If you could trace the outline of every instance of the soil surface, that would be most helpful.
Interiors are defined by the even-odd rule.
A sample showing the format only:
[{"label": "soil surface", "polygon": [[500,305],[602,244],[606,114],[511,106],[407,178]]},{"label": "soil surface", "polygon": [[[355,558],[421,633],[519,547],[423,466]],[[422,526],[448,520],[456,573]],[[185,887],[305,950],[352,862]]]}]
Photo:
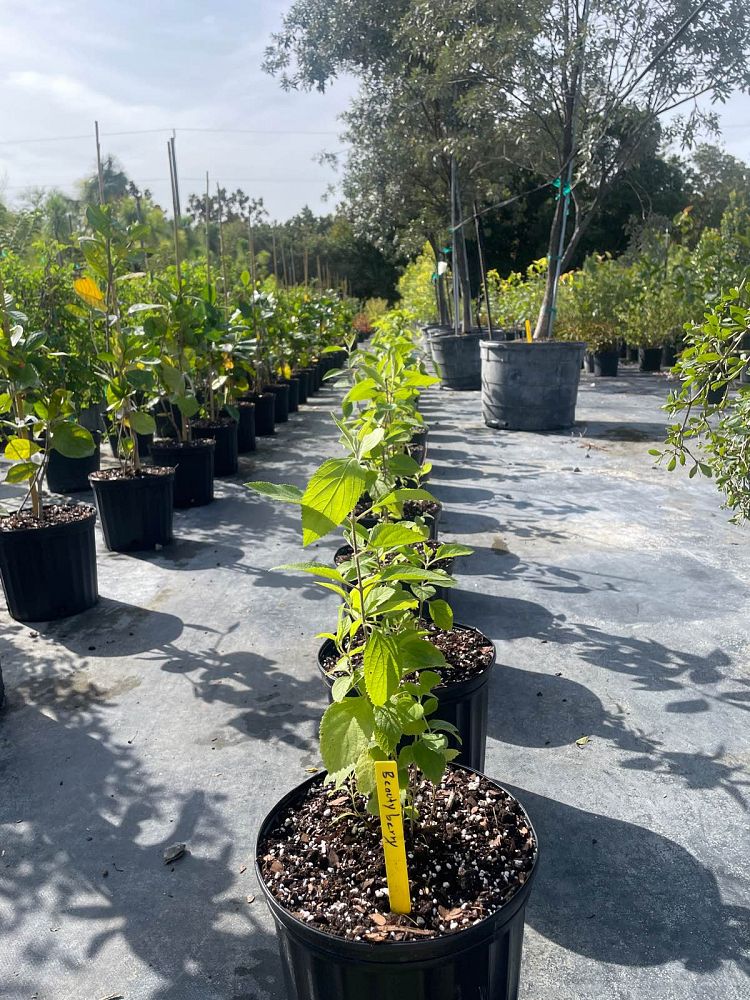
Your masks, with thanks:
[{"label": "soil surface", "polygon": [[[403,507],[404,519],[411,520],[419,516],[428,516],[434,518],[438,516],[443,506],[438,501],[416,500],[411,500],[404,503]],[[353,512],[356,516],[360,516],[371,507],[373,502],[371,496],[365,492],[362,496],[355,507]]]},{"label": "soil surface", "polygon": [[413,911],[408,915],[393,914],[389,908],[379,819],[366,812],[364,798],[329,786],[311,788],[301,803],[281,813],[278,825],[259,848],[259,861],[264,882],[281,905],[310,926],[347,939],[374,942],[412,940],[439,937],[465,930],[504,906],[528,879],[536,858],[536,844],[527,816],[515,799],[484,776],[449,767],[439,788],[413,773],[414,803],[421,817],[413,830],[405,824],[406,846]]},{"label": "soil surface", "polygon": [[[492,664],[495,656],[495,648],[488,638],[475,629],[457,625],[450,631],[441,630],[431,622],[422,622],[421,627],[428,632],[426,638],[442,652],[449,665],[448,668],[430,667],[442,677],[445,685],[459,683],[480,675]],[[336,676],[335,668],[338,657],[335,653],[324,658],[322,665],[329,675]],[[361,661],[361,654],[352,658],[352,662],[357,666]]]},{"label": "soil surface", "polygon": [[208,438],[202,438],[187,442],[171,439],[161,439],[155,440],[151,446],[152,450],[165,449],[185,449],[204,448],[215,444],[214,439]]},{"label": "soil surface", "polygon": [[0,530],[9,532],[16,530],[35,528],[42,528],[65,524],[71,524],[88,520],[96,516],[95,508],[86,504],[51,504],[43,508],[41,520],[37,518],[28,510],[16,512],[5,517],[0,517]]},{"label": "soil surface", "polygon": [[191,426],[195,429],[213,429],[221,427],[227,427],[237,423],[233,418],[227,417],[220,417],[215,420],[203,419],[192,421]]},{"label": "soil surface", "polygon": [[131,467],[123,468],[119,467],[101,470],[95,473],[92,473],[90,478],[102,481],[120,480],[125,481],[134,479],[147,477],[166,476],[174,473],[174,468],[170,466],[144,466],[139,470],[135,470]]}]

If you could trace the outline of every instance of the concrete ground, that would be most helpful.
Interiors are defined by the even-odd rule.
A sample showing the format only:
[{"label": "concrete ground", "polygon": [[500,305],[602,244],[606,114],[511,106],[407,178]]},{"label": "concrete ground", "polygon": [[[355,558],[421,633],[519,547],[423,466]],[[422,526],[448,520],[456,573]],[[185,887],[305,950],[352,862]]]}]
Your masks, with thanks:
[{"label": "concrete ground", "polygon": [[[748,853],[748,622],[750,568],[746,529],[730,525],[712,484],[653,469],[648,449],[662,437],[665,379],[629,373],[613,381],[583,376],[576,429],[546,436],[491,431],[480,420],[478,394],[432,391],[427,401],[434,491],[445,503],[442,536],[474,545],[476,554],[462,562],[454,604],[458,620],[481,627],[497,643],[499,664],[492,682],[487,772],[513,787],[533,817],[541,844],[540,870],[527,915],[521,1000],[739,1000],[750,995],[747,949],[750,936]],[[236,479],[222,482],[213,507],[175,514],[176,544],[145,557],[100,553],[100,604],[78,618],[33,629],[1,616],[0,656],[9,702],[0,715],[0,997],[7,1000],[284,1000],[273,929],[252,872],[253,845],[260,818],[317,763],[316,725],[325,701],[315,667],[316,633],[333,622],[337,600],[305,580],[269,568],[302,557],[295,508],[272,506],[241,487],[252,477],[303,484],[311,469],[337,450],[326,391],[248,459]],[[186,841],[190,853],[170,867],[163,864],[162,850],[176,841]],[[327,559],[337,543],[331,540],[311,554]]]}]

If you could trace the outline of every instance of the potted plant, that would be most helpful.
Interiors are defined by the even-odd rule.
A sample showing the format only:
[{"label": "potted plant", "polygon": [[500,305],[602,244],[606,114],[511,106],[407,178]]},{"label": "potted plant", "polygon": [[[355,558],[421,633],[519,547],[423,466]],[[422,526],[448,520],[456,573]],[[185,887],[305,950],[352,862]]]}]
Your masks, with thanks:
[{"label": "potted plant", "polygon": [[174,506],[178,508],[206,505],[214,499],[214,464],[215,440],[211,438],[194,438],[191,420],[200,410],[194,387],[194,371],[195,359],[201,351],[202,312],[196,298],[165,285],[161,291],[167,307],[144,319],[144,329],[150,338],[161,345],[161,361],[155,370],[162,393],[156,419],[162,421],[163,434],[151,447],[152,458],[161,465],[175,467]]},{"label": "potted plant", "polygon": [[[586,348],[584,342],[547,339],[543,340],[506,339],[481,341],[482,371],[482,410],[485,423],[492,428],[531,431],[544,431],[570,426],[574,423],[581,366]],[[492,305],[500,327],[511,329],[526,324],[528,329],[539,313],[543,302],[548,263],[546,258],[533,262],[525,275],[513,274],[498,287],[499,300]],[[563,275],[561,285],[570,279]]]},{"label": "potted plant", "polygon": [[[383,559],[400,547],[425,542],[424,525],[384,522],[366,530],[352,510],[356,497],[374,488],[377,474],[367,462],[384,436],[362,426],[355,436],[344,426],[341,434],[350,438],[346,456],[323,463],[303,490],[264,483],[249,484],[264,495],[301,505],[303,542],[308,545],[344,523],[352,550],[353,577],[319,563],[298,565],[342,597],[336,632],[322,634],[336,648],[332,698],[319,726],[321,754],[326,770],[283,797],[261,824],[256,851],[256,872],[277,926],[289,1000],[311,1000],[328,995],[333,982],[340,997],[366,996],[378,1000],[395,996],[515,998],[517,994],[524,912],[537,862],[537,840],[523,808],[508,792],[476,771],[457,766],[456,728],[442,717],[444,704],[437,696],[446,658],[428,637],[431,625],[453,626],[448,605],[426,594],[421,600],[404,585],[446,584],[446,573]],[[382,504],[400,514],[398,489]],[[417,618],[420,603],[429,621]]]},{"label": "potted plant", "polygon": [[238,470],[238,412],[227,412],[229,374],[233,364],[234,339],[230,325],[217,304],[214,285],[207,285],[199,301],[202,317],[202,330],[201,343],[195,362],[202,389],[202,401],[198,415],[192,422],[192,435],[198,439],[211,439],[215,441],[214,462],[214,475],[219,476],[235,475]]},{"label": "potted plant", "polygon": [[[94,235],[80,240],[92,276],[81,277],[74,282],[75,291],[104,324],[106,349],[98,355],[98,373],[106,385],[107,409],[115,430],[119,463],[117,467],[92,473],[90,477],[107,548],[113,551],[139,551],[171,543],[173,536],[173,500],[174,468],[170,466],[145,466],[141,458],[139,435],[153,436],[156,427],[151,408],[158,398],[158,380],[156,371],[161,363],[159,343],[149,339],[146,328],[138,320],[139,315],[155,310],[152,304],[134,304],[122,316],[117,291],[118,272],[131,273],[128,266],[141,235],[141,227],[123,225],[115,219],[110,206],[88,207],[86,217]],[[106,282],[106,292],[101,291],[96,279]]]},{"label": "potted plant", "polygon": [[5,482],[26,485],[26,492],[19,507],[0,518],[0,573],[10,616],[21,621],[45,621],[78,613],[94,605],[98,597],[94,529],[96,511],[88,504],[43,504],[43,485],[51,454],[55,452],[74,459],[93,454],[95,446],[91,433],[74,420],[75,409],[71,392],[45,384],[44,332],[25,332],[26,315],[15,309],[0,283],[0,310],[2,317],[0,336],[0,412],[8,432],[4,455],[10,461]]},{"label": "potted plant", "polygon": [[273,317],[276,309],[275,295],[251,288],[251,279],[246,271],[241,277],[244,291],[238,303],[238,312],[234,319],[238,332],[238,338],[242,347],[240,362],[248,380],[247,391],[238,397],[240,401],[254,403],[254,421],[255,433],[259,436],[272,436],[275,432],[277,408],[282,416],[285,390],[280,390],[278,394],[264,387],[270,381],[271,363],[268,355],[265,323]]},{"label": "potted plant", "polygon": [[561,340],[584,341],[591,361],[591,373],[601,377],[617,377],[619,361],[619,340],[622,328],[619,316],[622,301],[623,267],[608,255],[594,255],[589,257],[579,271],[569,273],[562,282],[558,299],[559,316],[557,335]]}]

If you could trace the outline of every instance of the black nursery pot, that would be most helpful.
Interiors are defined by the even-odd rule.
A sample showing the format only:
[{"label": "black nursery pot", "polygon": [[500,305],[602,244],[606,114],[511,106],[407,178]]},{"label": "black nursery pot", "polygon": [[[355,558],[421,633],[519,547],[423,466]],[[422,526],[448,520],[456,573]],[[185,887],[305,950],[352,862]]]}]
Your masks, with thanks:
[{"label": "black nursery pot", "polygon": [[294,377],[281,379],[280,382],[288,387],[289,391],[289,413],[298,412],[300,400],[299,388],[300,390],[299,380],[295,375]]},{"label": "black nursery pot", "polygon": [[664,369],[671,369],[676,365],[678,356],[677,346],[674,344],[669,343],[664,345],[661,350],[661,364]]},{"label": "black nursery pot", "polygon": [[[303,797],[310,787],[327,780],[324,772],[313,776],[282,798],[262,822],[256,845],[256,875],[276,925],[287,996],[292,1000],[465,1000],[517,1000],[518,994],[526,906],[538,864],[538,856],[526,882],[504,906],[478,923],[464,930],[438,938],[405,942],[380,942],[350,941],[310,927],[281,906],[264,884],[259,863],[260,851],[270,831],[279,823],[281,815]],[[536,839],[530,820],[527,824]]]},{"label": "black nursery pot", "polygon": [[192,426],[193,437],[199,439],[211,439],[215,440],[214,463],[214,476],[220,477],[233,475],[238,472],[238,422],[230,418],[222,418],[215,422],[203,422],[197,423]]},{"label": "black nursery pot", "polygon": [[583,369],[589,374],[594,374],[594,356],[593,352],[586,351],[584,355],[583,362]]},{"label": "black nursery pot", "polygon": [[214,457],[215,443],[211,440],[200,440],[186,443],[174,441],[155,441],[152,447],[152,456],[160,466],[170,466],[175,468],[173,497],[174,508],[181,508],[206,505],[214,500]]},{"label": "black nursery pot", "polygon": [[275,434],[275,394],[268,392],[249,394],[241,400],[254,402],[255,408],[254,416],[255,424],[255,432],[256,436],[269,436]]},{"label": "black nursery pot", "polygon": [[662,348],[639,348],[638,353],[639,371],[644,372],[658,372],[661,370]]},{"label": "black nursery pot", "polygon": [[100,469],[101,454],[100,449],[101,433],[93,430],[92,435],[95,442],[95,449],[92,455],[82,458],[69,458],[54,449],[50,451],[46,477],[46,484],[51,493],[66,494],[91,490],[88,476]]},{"label": "black nursery pot", "polygon": [[170,468],[168,472],[156,471],[153,466],[142,469],[141,475],[123,479],[98,478],[102,473],[92,473],[91,480],[106,546],[111,551],[141,551],[154,549],[158,545],[168,545],[173,539],[174,469]]},{"label": "black nursery pot", "polygon": [[593,371],[596,376],[605,377],[616,377],[618,373],[619,359],[620,355],[618,350],[611,350],[609,351],[598,351],[593,353]]},{"label": "black nursery pot", "polygon": [[[492,662],[477,676],[458,683],[442,685],[432,690],[439,704],[434,717],[453,724],[459,732],[462,742],[457,747],[459,754],[455,759],[455,763],[482,771],[484,767],[488,721],[489,680],[496,661],[496,650],[490,640],[486,639],[488,645],[493,646]],[[318,654],[318,667],[328,690],[329,702],[332,701],[331,692],[333,681],[325,672],[324,663],[331,656],[336,656],[335,644],[329,639],[322,644]],[[466,625],[455,623],[454,628],[469,629]]]},{"label": "black nursery pot", "polygon": [[289,413],[289,400],[290,394],[288,385],[282,383],[263,386],[263,392],[269,392],[273,394],[275,399],[274,419],[275,423],[283,423],[288,421]]},{"label": "black nursery pot", "polygon": [[86,505],[91,514],[84,519],[67,524],[53,524],[38,528],[24,528],[0,532],[0,574],[9,613],[15,620],[32,622],[58,619],[79,613],[93,606],[98,601],[98,588],[94,526],[96,518],[95,508]]},{"label": "black nursery pot", "polygon": [[307,403],[307,400],[309,392],[309,381],[308,372],[305,370],[296,370],[293,376],[298,382],[298,389],[299,399],[298,401],[300,405]]},{"label": "black nursery pot", "polygon": [[256,450],[255,404],[247,400],[241,400],[236,404],[239,412],[238,433],[238,453],[243,454]]}]

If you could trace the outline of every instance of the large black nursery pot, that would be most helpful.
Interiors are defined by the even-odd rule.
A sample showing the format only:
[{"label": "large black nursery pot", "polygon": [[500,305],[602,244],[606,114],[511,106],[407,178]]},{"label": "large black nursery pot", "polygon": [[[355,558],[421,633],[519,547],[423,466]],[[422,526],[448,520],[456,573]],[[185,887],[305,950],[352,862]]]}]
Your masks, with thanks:
[{"label": "large black nursery pot", "polygon": [[639,348],[630,346],[627,346],[627,360],[632,363],[637,363],[639,360]]},{"label": "large black nursery pot", "polygon": [[[313,928],[282,907],[265,885],[260,868],[261,851],[268,835],[279,823],[282,815],[304,797],[310,787],[326,781],[326,772],[313,776],[283,797],[263,820],[256,844],[256,875],[275,922],[288,1000],[517,1000],[518,995],[526,908],[538,863],[538,855],[525,883],[506,904],[478,923],[455,933],[436,938],[404,942],[381,942],[351,941]],[[527,826],[536,840],[532,824],[527,820]]]},{"label": "large black nursery pot", "polygon": [[[447,684],[434,688],[432,692],[440,704],[433,717],[454,724],[461,737],[461,744],[456,746],[460,753],[455,759],[455,763],[483,771],[484,767],[488,724],[489,681],[496,661],[496,650],[491,640],[484,636],[488,645],[493,645],[493,655],[491,663],[477,676],[457,683]],[[329,657],[337,655],[334,643],[329,639],[322,644],[318,654],[318,667],[328,690],[329,701],[332,701],[331,691],[334,680],[326,673],[324,664]],[[469,626],[456,623],[453,627],[466,630]]]},{"label": "large black nursery pot", "polygon": [[173,495],[174,508],[181,508],[206,505],[214,500],[214,459],[215,443],[213,439],[201,439],[185,443],[177,441],[155,441],[152,447],[152,456],[155,462],[162,466],[170,466],[175,468]]},{"label": "large black nursery pot", "polygon": [[593,374],[600,377],[616,377],[618,372],[620,353],[616,348],[612,350],[593,352]]},{"label": "large black nursery pot", "polygon": [[289,389],[288,385],[281,383],[277,383],[264,386],[262,391],[272,393],[275,398],[274,417],[275,423],[283,423],[288,421],[289,413]]},{"label": "large black nursery pot", "polygon": [[289,390],[289,413],[293,413],[298,412],[300,399],[299,388],[299,378],[294,377],[280,379],[280,383],[286,385]]},{"label": "large black nursery pot", "polygon": [[240,400],[237,404],[237,408],[239,413],[238,430],[238,453],[243,454],[256,450],[255,404],[248,400]]},{"label": "large black nursery pot", "polygon": [[162,467],[143,467],[140,474],[124,478],[101,478],[105,473],[95,473],[90,476],[106,546],[110,551],[144,551],[172,543],[173,536],[174,469]]},{"label": "large black nursery pot", "polygon": [[238,472],[238,424],[233,418],[223,417],[215,421],[200,421],[192,425],[193,437],[199,439],[211,439],[215,440],[214,463],[214,476],[218,477],[234,475]]},{"label": "large black nursery pot", "polygon": [[490,427],[526,431],[543,431],[572,426],[574,422],[582,359],[585,352],[585,343],[554,341],[529,342],[525,341],[501,342],[484,340],[481,345],[482,359],[482,410],[485,423]]},{"label": "large black nursery pot", "polygon": [[662,347],[656,348],[639,348],[638,353],[639,371],[644,372],[658,372],[661,370],[662,352]]},{"label": "large black nursery pot", "polygon": [[463,335],[448,335],[432,336],[431,341],[432,356],[442,385],[446,388],[457,390],[477,390],[481,388],[481,370],[480,343],[483,333],[474,331]]},{"label": "large black nursery pot", "polygon": [[32,622],[58,619],[79,613],[93,606],[98,600],[96,553],[94,527],[97,513],[91,505],[75,505],[85,508],[86,516],[68,523],[53,523],[40,527],[0,530],[0,574],[9,613],[15,620]]},{"label": "large black nursery pot", "polygon": [[101,454],[100,449],[101,435],[100,431],[91,431],[95,444],[95,449],[91,456],[80,458],[70,458],[53,449],[50,451],[46,475],[46,483],[50,492],[58,494],[68,494],[90,490],[89,475],[100,469]]},{"label": "large black nursery pot", "polygon": [[256,436],[270,436],[275,434],[275,413],[276,399],[275,394],[268,392],[249,394],[242,397],[242,401],[252,401],[255,405],[255,411],[254,415]]}]

